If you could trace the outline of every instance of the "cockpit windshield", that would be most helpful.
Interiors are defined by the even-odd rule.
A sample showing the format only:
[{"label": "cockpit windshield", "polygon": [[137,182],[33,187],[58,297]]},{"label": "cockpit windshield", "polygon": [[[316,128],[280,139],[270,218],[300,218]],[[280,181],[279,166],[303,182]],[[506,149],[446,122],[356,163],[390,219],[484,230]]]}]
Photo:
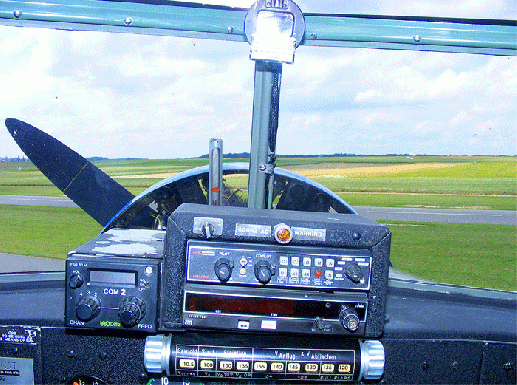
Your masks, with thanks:
[{"label": "cockpit windshield", "polygon": [[[294,63],[283,66],[280,98],[276,166],[283,169],[274,206],[283,209],[292,201],[305,200],[305,211],[358,213],[389,225],[393,233],[392,267],[409,277],[454,284],[516,291],[515,258],[516,147],[517,63],[515,56],[495,56],[437,52],[301,45],[297,48]],[[248,43],[172,36],[148,36],[142,33],[110,33],[95,31],[68,31],[17,26],[14,19],[0,25],[0,90],[0,118],[16,118],[41,130],[86,159],[128,191],[128,199],[109,215],[115,222],[93,220],[56,188],[28,159],[5,127],[0,130],[0,256],[11,263],[1,266],[2,273],[36,270],[63,270],[67,252],[95,236],[107,226],[118,227],[126,214],[155,209],[148,225],[153,227],[163,207],[168,216],[172,212],[156,193],[140,207],[125,205],[156,183],[195,167],[206,166],[209,138],[222,138],[226,163],[248,162],[253,109],[254,67]],[[323,1],[301,0],[296,2],[305,14],[368,15],[391,15],[465,19],[503,19],[503,26],[511,25],[517,14],[515,1],[480,2],[448,1]],[[235,166],[236,175],[224,177],[237,206],[247,201],[247,183],[242,166]],[[201,3],[247,10],[254,1],[207,0]],[[27,256],[62,261],[52,264],[21,265]],[[297,185],[293,172],[318,183]],[[195,184],[207,200],[201,173]],[[421,36],[412,34],[410,41],[417,42]],[[128,29],[134,20],[126,19]]]}]

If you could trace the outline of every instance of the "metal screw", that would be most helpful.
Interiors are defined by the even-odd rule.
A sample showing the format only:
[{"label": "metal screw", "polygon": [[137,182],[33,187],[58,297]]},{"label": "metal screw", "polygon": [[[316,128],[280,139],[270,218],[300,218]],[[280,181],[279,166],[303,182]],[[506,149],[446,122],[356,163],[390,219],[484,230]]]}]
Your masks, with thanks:
[{"label": "metal screw", "polygon": [[107,353],[104,352],[100,352],[99,354],[99,358],[103,360],[107,358]]},{"label": "metal screw", "polygon": [[425,362],[423,362],[422,366],[422,370],[426,370],[429,369],[429,365],[430,367],[429,363]]},{"label": "metal screw", "polygon": [[352,235],[353,240],[357,240],[356,241],[360,239],[361,238],[361,234],[357,232],[354,232]]},{"label": "metal screw", "polygon": [[233,33],[234,32],[234,28],[230,26],[229,26],[227,30],[229,34]]},{"label": "metal screw", "polygon": [[131,25],[133,21],[132,18],[128,17],[126,17],[125,21],[124,21],[127,26]]},{"label": "metal screw", "polygon": [[317,38],[317,34],[315,33],[311,33],[311,35],[310,36],[312,40],[318,39]]},{"label": "metal screw", "polygon": [[16,9],[13,13],[14,17],[17,19],[19,19],[21,16],[21,11],[17,10]]},{"label": "metal screw", "polygon": [[72,350],[68,351],[64,354],[69,358],[75,357],[74,356],[74,351]]},{"label": "metal screw", "polygon": [[414,41],[418,43],[419,41],[420,43],[421,37],[419,35],[415,35],[413,38]]},{"label": "metal screw", "polygon": [[507,371],[510,371],[515,370],[515,365],[513,363],[509,362],[508,362],[504,365],[504,369]]},{"label": "metal screw", "polygon": [[260,164],[259,167],[259,171],[264,171],[266,170],[266,166],[264,164]]},{"label": "metal screw", "polygon": [[455,370],[457,369],[459,365],[458,362],[454,361],[456,362],[451,363],[453,364],[451,365],[454,370]]}]

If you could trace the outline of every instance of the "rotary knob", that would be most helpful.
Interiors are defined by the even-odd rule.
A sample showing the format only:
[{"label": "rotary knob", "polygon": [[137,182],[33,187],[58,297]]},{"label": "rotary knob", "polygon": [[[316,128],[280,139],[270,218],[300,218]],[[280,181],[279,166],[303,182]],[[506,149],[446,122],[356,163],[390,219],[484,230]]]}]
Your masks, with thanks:
[{"label": "rotary knob", "polygon": [[99,300],[95,297],[91,296],[86,296],[79,299],[76,306],[76,315],[79,320],[85,322],[90,321],[98,315],[100,311],[100,304]]},{"label": "rotary knob", "polygon": [[79,272],[73,272],[69,279],[69,286],[71,289],[75,289],[80,287],[82,286],[84,282],[84,278],[82,276]]},{"label": "rotary knob", "polygon": [[213,238],[215,231],[214,225],[212,223],[208,222],[207,222],[203,224],[201,229],[204,236],[208,239],[209,239]]},{"label": "rotary knob", "polygon": [[340,322],[345,329],[351,332],[356,332],[359,327],[360,320],[358,315],[355,309],[349,307],[343,306],[340,312],[339,317]]},{"label": "rotary knob", "polygon": [[259,282],[263,284],[268,284],[266,283],[270,282],[271,278],[274,273],[274,271],[272,267],[269,262],[264,260],[260,260],[260,261],[256,263],[254,267],[254,271],[255,275]]},{"label": "rotary knob", "polygon": [[222,258],[218,260],[217,260],[214,266],[215,273],[219,280],[224,283],[224,282],[228,281],[231,276],[234,265],[231,261],[226,258]]},{"label": "rotary knob", "polygon": [[143,300],[137,297],[125,297],[121,302],[119,306],[119,310],[118,315],[123,326],[128,327],[136,326],[140,321],[145,315],[146,308],[145,303]]},{"label": "rotary knob", "polygon": [[351,281],[355,283],[359,283],[363,277],[362,272],[360,267],[357,263],[353,262],[348,264],[347,264],[345,268],[345,274]]}]

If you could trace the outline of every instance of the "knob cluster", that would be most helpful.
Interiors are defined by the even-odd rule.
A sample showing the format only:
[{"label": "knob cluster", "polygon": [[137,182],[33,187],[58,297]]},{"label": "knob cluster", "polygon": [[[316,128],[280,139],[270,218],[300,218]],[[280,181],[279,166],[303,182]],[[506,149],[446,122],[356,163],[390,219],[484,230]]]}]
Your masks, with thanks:
[{"label": "knob cluster", "polygon": [[[269,283],[272,277],[275,273],[275,268],[268,261],[264,260],[259,260],[253,267],[255,277],[260,283],[265,284]],[[234,266],[234,262],[226,258],[220,258],[215,262],[214,267],[214,271],[218,279],[223,283],[227,282],[231,278]],[[241,260],[242,271],[247,263],[246,259],[243,258],[244,264]]]},{"label": "knob cluster", "polygon": [[145,315],[146,306],[144,301],[137,297],[125,297],[121,302],[119,306],[119,310],[118,315],[123,326],[128,327],[134,326],[140,322]]},{"label": "knob cluster", "polygon": [[355,283],[359,283],[363,277],[363,275],[360,267],[357,263],[353,262],[347,264],[344,270],[346,277]]},{"label": "knob cluster", "polygon": [[81,321],[86,322],[90,321],[98,315],[100,311],[100,302],[96,297],[92,296],[86,296],[79,299],[76,306],[76,314],[77,318]]},{"label": "knob cluster", "polygon": [[254,273],[257,279],[260,283],[265,284],[269,283],[274,272],[271,265],[268,261],[264,260],[261,260],[255,264],[254,269]]},{"label": "knob cluster", "polygon": [[355,309],[347,306],[342,306],[341,310],[339,314],[339,320],[343,327],[350,332],[354,332],[358,330],[360,321],[359,317]]},{"label": "knob cluster", "polygon": [[[141,299],[137,297],[129,296],[131,297],[125,297],[119,304],[118,314],[121,325],[125,327],[132,327],[138,324],[143,318],[145,316],[146,308],[145,302]],[[101,310],[101,304],[98,298],[94,296],[88,295],[80,298],[77,302],[75,312],[78,320],[85,322],[91,321],[98,316]]]},{"label": "knob cluster", "polygon": [[226,258],[222,258],[218,260],[217,260],[214,266],[215,273],[218,278],[222,283],[226,282],[230,279],[234,265],[232,261],[231,261]]}]

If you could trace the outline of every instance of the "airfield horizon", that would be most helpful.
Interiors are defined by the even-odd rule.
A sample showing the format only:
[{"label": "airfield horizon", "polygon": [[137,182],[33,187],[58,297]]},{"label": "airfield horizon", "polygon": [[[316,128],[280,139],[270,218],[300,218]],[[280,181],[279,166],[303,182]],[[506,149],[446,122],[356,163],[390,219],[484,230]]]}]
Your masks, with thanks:
[{"label": "airfield horizon", "polygon": [[[279,158],[277,166],[307,175],[334,191],[352,206],[366,206],[511,210],[517,209],[517,157],[476,157],[422,156],[416,157],[396,156],[366,157]],[[437,282],[517,291],[516,261],[517,247],[515,240],[516,226],[505,225],[457,224],[381,221],[387,224],[393,233],[391,258],[394,266],[409,273]],[[102,227],[81,210],[76,208],[12,206],[2,205],[0,209],[0,253],[18,254],[60,259],[66,258],[66,253],[97,235]],[[207,164],[207,159],[191,159],[95,161],[94,164],[136,195],[166,176]],[[0,166],[0,195],[65,196],[55,187],[29,161]],[[243,176],[226,177],[227,183],[247,194],[247,178]],[[224,159],[230,162],[247,159]]]}]

